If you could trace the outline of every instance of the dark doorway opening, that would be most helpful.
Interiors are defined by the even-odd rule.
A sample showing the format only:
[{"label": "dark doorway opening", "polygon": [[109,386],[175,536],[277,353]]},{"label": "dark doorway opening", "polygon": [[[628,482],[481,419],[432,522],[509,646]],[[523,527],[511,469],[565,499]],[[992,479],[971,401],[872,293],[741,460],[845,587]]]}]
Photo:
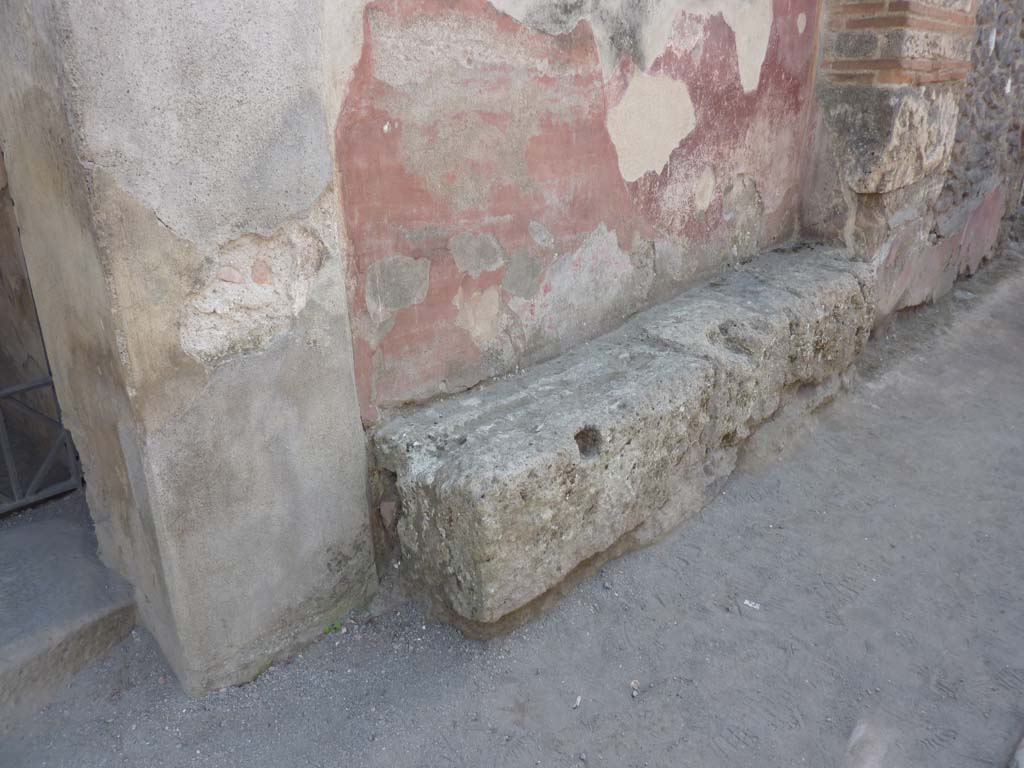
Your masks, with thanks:
[{"label": "dark doorway opening", "polygon": [[9,188],[3,154],[0,150],[0,515],[30,506],[81,487],[82,478],[77,455],[70,435],[63,425],[20,240],[14,204]]}]

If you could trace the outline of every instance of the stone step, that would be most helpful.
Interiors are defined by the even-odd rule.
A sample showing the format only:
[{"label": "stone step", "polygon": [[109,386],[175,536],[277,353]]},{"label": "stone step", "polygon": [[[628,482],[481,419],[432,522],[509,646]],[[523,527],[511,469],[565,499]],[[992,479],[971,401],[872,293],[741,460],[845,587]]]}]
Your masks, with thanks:
[{"label": "stone step", "polygon": [[872,328],[876,303],[872,269],[834,248],[809,246],[769,253],[667,303],[637,315],[618,330],[545,363],[448,398],[386,415],[373,433],[373,449],[385,506],[397,505],[397,535],[405,580],[426,591],[457,622],[480,629],[523,611],[580,567],[606,553],[649,543],[700,511],[715,485],[732,471],[739,446],[796,391],[836,381],[863,349]]},{"label": "stone step", "polygon": [[77,492],[0,522],[0,734],[11,728],[53,698],[79,670],[127,635],[135,624],[135,607],[130,586],[99,561],[95,536],[82,492]]}]

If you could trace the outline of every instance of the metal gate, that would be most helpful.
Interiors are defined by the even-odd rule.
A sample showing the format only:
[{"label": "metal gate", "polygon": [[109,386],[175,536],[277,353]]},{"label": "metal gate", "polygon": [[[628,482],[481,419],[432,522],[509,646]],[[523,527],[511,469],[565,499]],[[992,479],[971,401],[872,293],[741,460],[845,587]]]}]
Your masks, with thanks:
[{"label": "metal gate", "polygon": [[[59,406],[51,377],[46,377],[26,384],[0,389],[0,516],[80,487],[83,482],[78,457],[70,435],[61,422]],[[56,418],[43,412],[36,405],[52,397],[53,412]],[[13,428],[14,423],[21,423],[22,429]]]}]

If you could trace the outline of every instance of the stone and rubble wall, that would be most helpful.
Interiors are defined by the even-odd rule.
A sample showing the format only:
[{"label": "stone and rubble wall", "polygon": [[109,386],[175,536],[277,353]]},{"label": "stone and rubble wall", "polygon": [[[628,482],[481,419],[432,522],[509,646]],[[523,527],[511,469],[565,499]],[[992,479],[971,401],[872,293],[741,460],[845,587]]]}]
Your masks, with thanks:
[{"label": "stone and rubble wall", "polygon": [[974,273],[983,261],[993,255],[1006,231],[1005,220],[1020,207],[1024,182],[1024,36],[1024,6],[1014,0],[976,0],[976,25],[971,57],[972,65],[960,97],[957,127],[944,183],[935,206],[935,224],[929,239],[926,276],[943,269],[939,292],[946,290],[956,275]]},{"label": "stone and rubble wall", "polygon": [[808,234],[845,243],[857,255],[875,265],[879,275],[879,319],[903,307],[929,301],[949,291],[958,276],[971,273],[995,248],[1003,216],[1019,204],[1021,177],[1021,4],[991,0],[834,0],[827,7],[820,68],[815,163],[804,190],[803,227]]},{"label": "stone and rubble wall", "polygon": [[994,182],[1005,187],[1010,202],[1019,200],[1024,169],[1024,100],[1020,96],[1024,78],[1024,5],[1016,0],[977,0],[976,30],[971,58],[972,64],[961,99],[956,133],[945,183],[937,207],[941,215],[987,193]]}]

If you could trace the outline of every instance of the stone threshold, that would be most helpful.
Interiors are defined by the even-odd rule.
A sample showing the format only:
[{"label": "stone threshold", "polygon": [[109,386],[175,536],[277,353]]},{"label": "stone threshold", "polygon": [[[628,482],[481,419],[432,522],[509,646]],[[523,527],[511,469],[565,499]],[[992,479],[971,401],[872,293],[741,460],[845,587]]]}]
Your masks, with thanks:
[{"label": "stone threshold", "polygon": [[99,562],[97,545],[83,492],[77,492],[6,519],[0,519],[0,735],[49,702],[89,662],[105,653],[129,633],[136,623],[135,603],[130,585]]},{"label": "stone threshold", "polygon": [[665,303],[639,314],[617,330],[547,362],[431,403],[386,414],[373,433],[372,446],[382,505],[397,510],[395,527],[404,581],[427,594],[450,619],[464,628],[483,633],[525,616],[588,567],[627,550],[653,542],[701,510],[719,483],[733,471],[740,445],[792,400],[811,404],[830,393],[867,343],[874,321],[876,304],[873,271],[841,250],[819,245],[769,252]]}]

